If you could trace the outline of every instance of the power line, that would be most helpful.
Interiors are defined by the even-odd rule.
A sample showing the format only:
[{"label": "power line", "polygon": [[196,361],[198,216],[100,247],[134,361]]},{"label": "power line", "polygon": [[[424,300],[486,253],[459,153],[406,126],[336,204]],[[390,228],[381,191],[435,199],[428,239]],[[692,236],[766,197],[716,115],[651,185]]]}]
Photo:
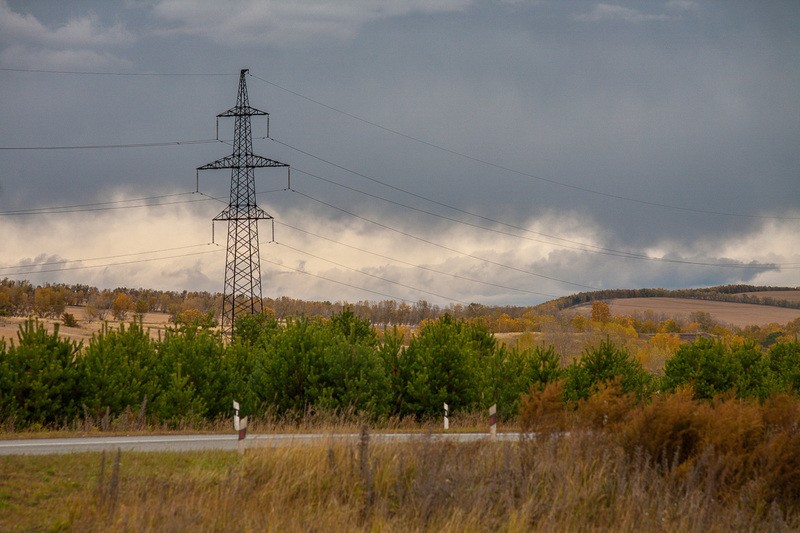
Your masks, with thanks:
[{"label": "power line", "polygon": [[[210,200],[224,202],[224,197],[214,197],[198,191],[151,196],[103,202],[44,207],[9,211],[0,211],[0,216],[28,216],[54,214],[63,214],[87,212],[108,211],[149,207],[156,207],[210,201]],[[114,204],[145,201],[196,194],[205,197],[201,199],[192,199],[137,205],[112,205]],[[285,192],[285,188],[258,191],[256,194],[265,194],[277,192]]]},{"label": "power line", "polygon": [[89,212],[151,207],[208,201],[209,198],[180,200],[171,202],[163,202],[139,205],[113,205],[116,204],[155,200],[195,194],[195,192],[178,193],[103,202],[98,202],[83,204],[77,204],[36,208],[8,211],[0,211],[0,216],[26,216],[31,215],[54,214]]},{"label": "power line", "polygon": [[468,303],[451,297],[445,296],[396,281],[372,274],[316,255],[306,251],[302,250],[280,243],[275,243],[281,246],[316,259],[324,261],[345,269],[385,282],[393,284],[432,296],[459,303],[464,305],[468,305]]},{"label": "power line", "polygon": [[[195,256],[219,252],[220,249],[172,255],[161,257],[140,259],[95,265],[82,265],[60,268],[32,270],[3,273],[2,276],[17,276],[59,272],[87,269],[111,267],[133,264]],[[200,246],[214,246],[209,243],[202,245],[194,245],[161,250],[166,251],[189,248]],[[42,263],[40,265],[49,265],[74,262],[87,261],[91,260],[72,260],[70,261]],[[134,255],[143,255],[155,252],[144,252],[132,254],[124,254],[117,256],[109,256],[109,258],[116,257],[122,257]],[[29,265],[15,267],[0,267],[1,269],[30,268]]]},{"label": "power line", "polygon": [[292,192],[333,209],[391,231],[419,241],[460,255],[505,268],[527,274],[544,279],[592,290],[600,290],[599,288],[556,278],[506,265],[443,245],[397,229],[381,223],[361,216],[318,199],[292,188]]},{"label": "power line", "polygon": [[530,294],[555,298],[560,297],[556,295],[529,290],[506,286],[482,280],[471,278],[464,276],[431,268],[381,254],[338,241],[329,238],[310,231],[276,221],[276,224],[301,232],[319,239],[384,259],[418,269],[446,276],[465,281],[482,284],[487,286]]},{"label": "power line", "polygon": [[94,71],[74,71],[64,70],[42,69],[10,68],[0,68],[1,71],[28,73],[65,74],[74,75],[109,76],[125,76],[158,77],[204,77],[227,76],[239,75],[236,73],[166,73],[144,72]]},{"label": "power line", "polygon": [[[468,222],[436,213],[398,202],[360,190],[294,167],[296,171],[314,178],[366,196],[421,213],[471,227],[503,235],[563,248],[629,259],[702,266],[748,269],[760,269],[780,267],[794,268],[795,263],[781,264],[772,263],[768,264],[744,264],[712,263],[664,258],[652,257],[642,254],[617,250],[598,246],[543,233],[500,221],[460,209],[387,184],[386,186],[441,206],[496,224],[543,237],[576,245],[574,246],[540,240]],[[364,175],[353,172],[360,176]],[[383,183],[373,179],[378,183]]]},{"label": "power line", "polygon": [[789,217],[758,215],[699,209],[650,201],[609,193],[548,178],[472,156],[441,145],[382,125],[314,99],[265,79],[250,73],[252,77],[263,82],[300,98],[368,125],[443,152],[503,171],[558,186],[611,199],[636,203],[648,206],[700,214],[758,219],[783,220],[800,220],[800,217]]},{"label": "power line", "polygon": [[144,148],[174,146],[201,144],[219,143],[224,141],[217,139],[200,139],[198,140],[188,140],[145,143],[104,144],[78,145],[33,146],[0,147],[0,150],[7,151],[23,151],[46,150],[73,150],[96,149]]},{"label": "power line", "polygon": [[367,292],[395,300],[410,303],[414,303],[413,301],[403,298],[391,295],[370,289],[353,285],[348,283],[336,280],[295,268],[273,261],[268,260],[261,257],[261,261],[267,263],[277,266],[284,269],[289,270],[312,277],[358,290]]}]

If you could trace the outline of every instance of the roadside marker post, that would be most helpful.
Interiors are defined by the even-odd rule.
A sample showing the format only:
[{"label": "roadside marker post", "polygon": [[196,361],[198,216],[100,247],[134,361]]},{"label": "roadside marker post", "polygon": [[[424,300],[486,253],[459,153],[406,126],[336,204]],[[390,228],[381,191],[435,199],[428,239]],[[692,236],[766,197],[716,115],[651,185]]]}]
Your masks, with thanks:
[{"label": "roadside marker post", "polygon": [[449,428],[449,407],[447,403],[444,403],[444,430],[448,430]]},{"label": "roadside marker post", "polygon": [[244,453],[244,447],[242,442],[246,437],[248,421],[246,417],[240,419],[239,414],[239,407],[240,409],[239,402],[233,401],[234,417],[233,421],[234,423],[234,428],[238,433],[239,449],[240,453]]},{"label": "roadside marker post", "polygon": [[489,408],[490,424],[490,436],[492,440],[496,440],[496,409],[497,407],[495,403]]}]

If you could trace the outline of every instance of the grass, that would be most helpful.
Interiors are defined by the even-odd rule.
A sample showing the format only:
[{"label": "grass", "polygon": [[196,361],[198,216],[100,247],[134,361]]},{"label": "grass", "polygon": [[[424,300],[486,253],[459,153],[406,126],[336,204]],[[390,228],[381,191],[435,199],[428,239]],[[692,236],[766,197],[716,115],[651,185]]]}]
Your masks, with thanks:
[{"label": "grass", "polygon": [[798,512],[764,500],[754,489],[741,491],[734,497],[722,497],[713,490],[712,456],[683,465],[683,469],[667,470],[643,453],[628,453],[609,432],[575,431],[571,434],[517,442],[437,443],[424,436],[411,443],[374,444],[366,431],[358,443],[346,444],[332,440],[322,445],[248,450],[245,455],[228,452],[75,454],[56,456],[0,456],[0,531],[568,531],[791,531],[800,528]]},{"label": "grass", "polygon": [[[144,423],[129,414],[129,410],[106,421],[89,417],[76,419],[71,422],[50,427],[34,426],[18,432],[12,419],[0,425],[0,440],[17,439],[35,439],[100,436],[119,436],[165,434],[177,432],[184,434],[229,434],[233,432],[232,417],[213,419],[196,418],[175,423]],[[270,412],[249,416],[248,433],[307,433],[311,432],[330,433],[357,433],[364,424],[384,432],[424,433],[442,431],[443,423],[441,418],[418,421],[412,416],[386,418],[376,421],[365,415],[352,412],[332,412],[319,410],[293,415],[280,416]],[[488,432],[489,416],[487,410],[461,412],[450,414],[450,432]],[[510,425],[504,422],[498,423],[498,430],[517,431],[513,421]]]},{"label": "grass", "polygon": [[[534,531],[654,531],[659,532],[800,531],[800,398],[790,394],[774,395],[762,403],[722,396],[710,402],[695,400],[689,388],[642,403],[622,392],[618,382],[606,384],[587,400],[565,406],[560,400],[559,381],[540,391],[535,390],[524,400],[519,420],[523,427],[536,430],[539,436],[512,442],[444,442],[431,437],[439,422],[415,426],[408,420],[383,421],[381,431],[415,430],[420,436],[411,442],[374,442],[363,419],[317,414],[291,420],[262,419],[260,430],[329,433],[362,433],[356,442],[332,438],[319,444],[248,449],[244,455],[233,452],[146,453],[87,453],[47,456],[0,456],[0,531]],[[453,419],[456,429],[482,428],[482,413]]]}]

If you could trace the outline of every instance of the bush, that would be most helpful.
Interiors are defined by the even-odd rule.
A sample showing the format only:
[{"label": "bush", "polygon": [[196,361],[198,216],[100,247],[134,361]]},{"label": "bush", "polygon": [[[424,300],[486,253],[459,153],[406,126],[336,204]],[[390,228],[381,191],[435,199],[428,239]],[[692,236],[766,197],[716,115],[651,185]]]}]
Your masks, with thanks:
[{"label": "bush", "polygon": [[153,401],[154,412],[160,420],[175,420],[185,417],[199,417],[214,418],[231,413],[233,399],[230,390],[231,377],[229,368],[223,355],[224,350],[221,338],[218,334],[204,327],[197,327],[193,325],[184,327],[176,331],[169,331],[163,340],[158,344],[156,370],[159,381],[159,393]]},{"label": "bush", "polygon": [[31,318],[21,325],[18,334],[18,346],[13,344],[6,350],[0,350],[0,372],[3,388],[0,398],[2,410],[5,417],[13,417],[20,426],[35,424],[50,425],[76,419],[83,400],[82,382],[84,377],[81,366],[76,363],[82,344],[59,338],[57,323],[52,334],[47,332],[43,324]]},{"label": "bush", "polygon": [[532,431],[545,434],[565,430],[567,426],[568,412],[563,402],[564,390],[564,380],[559,380],[547,384],[542,389],[533,384],[528,393],[522,396],[519,411],[519,420],[522,432],[526,433]]},{"label": "bush", "polygon": [[82,383],[85,405],[94,416],[98,416],[107,409],[110,415],[118,416],[127,408],[134,408],[154,399],[160,390],[157,373],[158,363],[156,345],[140,325],[133,323],[127,328],[121,324],[118,330],[104,327],[99,334],[93,337],[80,360],[85,378]]},{"label": "bush", "polygon": [[[399,393],[401,399],[400,414],[421,417],[440,415],[444,403],[448,403],[452,411],[478,409],[481,398],[481,371],[497,348],[497,342],[485,326],[454,319],[448,314],[438,320],[425,323],[411,341],[399,360],[399,382],[403,388]],[[485,399],[486,406],[495,403],[494,399]]]},{"label": "bush", "polygon": [[390,385],[383,359],[379,353],[376,336],[364,321],[346,311],[340,315],[336,315],[327,323],[302,317],[287,320],[285,327],[265,331],[256,344],[258,350],[254,364],[253,386],[260,401],[281,414],[293,414],[298,416],[313,408],[336,411],[351,410],[377,417],[388,412]]},{"label": "bush", "polygon": [[579,359],[575,360],[565,371],[566,380],[564,389],[565,401],[587,400],[591,394],[596,392],[603,383],[607,383],[619,378],[623,393],[633,393],[639,398],[644,398],[650,394],[654,377],[644,370],[640,362],[632,356],[625,347],[618,347],[611,341],[607,339],[599,343],[598,347],[587,348]]},{"label": "bush", "polygon": [[796,340],[785,342],[779,342],[772,345],[768,353],[768,365],[775,378],[775,385],[776,389],[784,391],[793,391],[800,394],[800,342]]},{"label": "bush", "polygon": [[69,327],[78,327],[79,325],[73,314],[65,312],[62,315],[62,322],[64,326]]},{"label": "bush", "polygon": [[710,399],[719,394],[731,391],[739,398],[755,397],[761,399],[765,399],[774,388],[774,377],[770,367],[770,361],[762,355],[756,344],[749,340],[729,348],[721,341],[702,338],[690,344],[680,346],[676,354],[665,362],[665,374],[662,387],[666,391],[675,391],[678,387],[690,385],[694,388],[696,399]]}]

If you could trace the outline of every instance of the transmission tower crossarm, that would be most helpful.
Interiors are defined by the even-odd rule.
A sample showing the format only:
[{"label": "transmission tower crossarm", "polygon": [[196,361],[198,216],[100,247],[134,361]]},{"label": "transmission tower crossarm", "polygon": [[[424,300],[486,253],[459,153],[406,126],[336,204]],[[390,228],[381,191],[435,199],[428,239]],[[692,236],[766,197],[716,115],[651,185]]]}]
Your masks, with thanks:
[{"label": "transmission tower crossarm", "polygon": [[218,118],[228,117],[247,116],[269,116],[269,113],[257,109],[250,106],[237,106],[217,115]]},{"label": "transmission tower crossarm", "polygon": [[213,221],[234,220],[250,220],[273,219],[273,217],[256,205],[247,205],[245,206],[230,206],[226,208],[218,215],[212,219]]},{"label": "transmission tower crossarm", "polygon": [[289,167],[288,164],[253,154],[246,154],[246,158],[236,154],[232,154],[197,168],[197,170],[231,169],[250,168],[283,167]]}]

